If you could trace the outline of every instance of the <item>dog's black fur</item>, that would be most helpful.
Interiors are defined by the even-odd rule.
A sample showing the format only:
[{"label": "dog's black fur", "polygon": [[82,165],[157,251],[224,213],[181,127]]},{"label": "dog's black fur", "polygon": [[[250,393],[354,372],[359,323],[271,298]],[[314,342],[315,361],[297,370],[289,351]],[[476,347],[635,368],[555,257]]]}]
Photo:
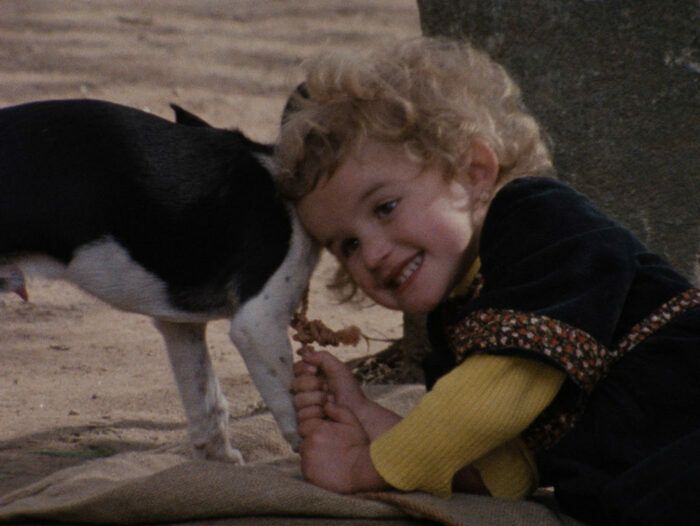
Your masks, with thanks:
[{"label": "dog's black fur", "polygon": [[[165,337],[188,415],[195,445],[208,456],[231,457],[227,441],[216,432],[198,430],[192,412],[204,401],[188,401],[173,353],[188,354],[183,342],[182,327],[222,317],[233,317],[232,338],[250,366],[256,354],[266,355],[264,362],[251,365],[266,373],[251,372],[266,401],[276,415],[287,437],[293,439],[293,415],[289,401],[279,401],[291,378],[291,360],[288,341],[284,349],[260,349],[269,345],[282,345],[282,334],[260,340],[254,331],[284,331],[316,261],[317,252],[299,227],[292,209],[277,194],[272,173],[272,147],[247,139],[241,132],[214,128],[196,116],[174,105],[177,123],[128,107],[95,100],[61,100],[30,103],[0,110],[0,266],[24,268],[39,255],[66,270],[62,276],[117,307],[153,316]],[[199,408],[207,414],[205,426],[221,428],[226,407],[219,393],[217,408]],[[201,327],[188,331],[200,349],[191,353],[208,362]],[[138,289],[140,285],[129,282],[132,269],[149,285],[124,295],[114,288]],[[243,321],[235,322],[243,306],[252,305]],[[211,395],[218,385],[202,388]],[[270,381],[281,383],[273,389],[266,387]],[[265,381],[266,374],[279,379]],[[273,317],[286,317],[281,324]]]},{"label": "dog's black fur", "polygon": [[[253,154],[271,155],[271,148],[248,140],[243,133],[193,125],[190,113],[185,127],[134,109],[97,101],[53,101],[28,104],[0,111],[0,226],[0,254],[40,252],[68,265],[77,248],[109,235],[122,245],[136,262],[166,282],[172,303],[187,311],[226,309],[226,287],[231,276],[241,276],[235,292],[242,303],[258,292],[285,256],[290,236],[289,214],[277,196],[269,172]],[[31,191],[25,191],[30,180]]]}]

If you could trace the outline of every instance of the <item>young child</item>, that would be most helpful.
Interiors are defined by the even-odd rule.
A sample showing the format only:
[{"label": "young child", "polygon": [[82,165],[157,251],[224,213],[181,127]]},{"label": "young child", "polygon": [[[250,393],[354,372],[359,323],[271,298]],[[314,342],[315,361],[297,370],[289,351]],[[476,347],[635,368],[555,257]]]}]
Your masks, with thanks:
[{"label": "young child", "polygon": [[330,54],[310,63],[303,88],[289,106],[277,149],[282,189],[295,202],[299,217],[311,235],[336,257],[352,283],[377,303],[392,309],[427,314],[432,353],[424,363],[428,392],[404,419],[366,398],[346,367],[326,352],[308,353],[295,366],[295,399],[302,442],[300,450],[304,477],[322,487],[343,493],[383,489],[420,490],[447,497],[455,489],[511,498],[526,498],[538,485],[553,486],[562,510],[584,521],[619,524],[680,524],[693,509],[700,489],[700,292],[659,257],[649,252],[630,232],[598,211],[584,196],[550,176],[551,158],[537,122],[523,107],[519,91],[502,67],[468,45],[424,38],[385,47],[366,57],[341,58]]}]

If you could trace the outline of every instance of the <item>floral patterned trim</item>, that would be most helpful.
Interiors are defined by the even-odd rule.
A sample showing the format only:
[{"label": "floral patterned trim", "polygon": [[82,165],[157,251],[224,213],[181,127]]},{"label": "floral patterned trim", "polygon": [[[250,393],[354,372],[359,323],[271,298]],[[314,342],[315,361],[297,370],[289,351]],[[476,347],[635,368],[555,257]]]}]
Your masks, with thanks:
[{"label": "floral patterned trim", "polygon": [[564,410],[560,407],[552,406],[552,411],[545,411],[522,433],[521,438],[529,449],[535,452],[549,449],[558,443],[564,435],[574,427],[580,415],[583,411],[583,403],[585,399],[579,396],[575,410]]},{"label": "floral patterned trim", "polygon": [[700,289],[691,288],[673,298],[664,304],[650,315],[634,326],[628,334],[621,341],[618,345],[616,350],[620,357],[645,340],[647,337],[656,332],[677,316],[694,307],[700,306]]},{"label": "floral patterned trim", "polygon": [[610,352],[607,348],[586,332],[552,318],[510,310],[486,309],[472,313],[457,324],[447,328],[447,334],[458,362],[462,361],[470,354],[475,351],[497,348],[517,348],[536,352],[561,365],[574,382],[586,392],[590,392],[604,372],[602,366],[608,361]]},{"label": "floral patterned trim", "polygon": [[516,348],[536,352],[562,366],[570,378],[582,391],[572,405],[558,404],[558,399],[537,418],[523,434],[526,444],[534,451],[551,448],[573,428],[585,405],[585,400],[592,390],[616,361],[679,315],[692,308],[700,306],[700,289],[691,288],[669,300],[633,327],[615,348],[609,349],[586,332],[552,318],[510,310],[487,309],[474,312],[457,323],[446,327],[447,335],[458,363],[474,352],[496,348]]}]

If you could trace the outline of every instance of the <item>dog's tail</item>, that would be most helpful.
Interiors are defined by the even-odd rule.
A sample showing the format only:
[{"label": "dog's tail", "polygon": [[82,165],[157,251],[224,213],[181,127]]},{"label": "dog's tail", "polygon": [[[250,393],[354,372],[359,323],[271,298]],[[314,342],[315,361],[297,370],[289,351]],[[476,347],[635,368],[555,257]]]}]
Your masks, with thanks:
[{"label": "dog's tail", "polygon": [[28,295],[24,275],[21,269],[14,265],[0,265],[0,293],[17,293],[25,302],[28,301]]}]

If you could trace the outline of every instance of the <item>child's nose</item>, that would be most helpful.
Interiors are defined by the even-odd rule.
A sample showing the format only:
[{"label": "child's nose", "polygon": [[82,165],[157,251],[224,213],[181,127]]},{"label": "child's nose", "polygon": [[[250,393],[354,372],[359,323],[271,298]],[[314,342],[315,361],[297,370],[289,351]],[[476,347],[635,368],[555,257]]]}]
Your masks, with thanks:
[{"label": "child's nose", "polygon": [[373,270],[379,268],[390,252],[390,245],[384,237],[373,235],[362,241],[361,245],[362,249],[362,253],[365,264],[368,269]]}]

